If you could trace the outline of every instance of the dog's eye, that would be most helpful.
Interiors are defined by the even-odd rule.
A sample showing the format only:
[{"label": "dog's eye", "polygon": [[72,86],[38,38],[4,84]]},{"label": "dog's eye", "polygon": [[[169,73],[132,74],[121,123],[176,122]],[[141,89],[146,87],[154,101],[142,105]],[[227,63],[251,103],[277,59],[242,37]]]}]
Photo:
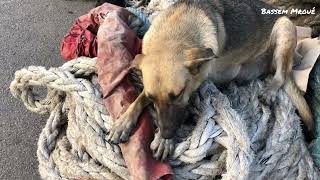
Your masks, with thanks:
[{"label": "dog's eye", "polygon": [[172,92],[171,91],[168,95],[171,100],[177,99],[176,98],[177,96]]},{"label": "dog's eye", "polygon": [[184,88],[177,94],[172,93],[174,92],[170,92],[168,95],[171,100],[174,100],[178,98],[182,95],[185,88]]}]

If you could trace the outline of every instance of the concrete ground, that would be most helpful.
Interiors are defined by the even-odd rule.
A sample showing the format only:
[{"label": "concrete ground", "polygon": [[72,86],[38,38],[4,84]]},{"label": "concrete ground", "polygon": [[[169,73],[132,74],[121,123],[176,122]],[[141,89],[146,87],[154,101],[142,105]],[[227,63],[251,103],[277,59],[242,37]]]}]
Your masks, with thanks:
[{"label": "concrete ground", "polygon": [[41,116],[37,114],[29,112],[22,103],[12,97],[9,91],[10,82],[13,80],[14,72],[26,66],[35,65],[48,67],[61,65],[63,62],[59,51],[60,41],[78,16],[84,14],[89,10],[94,7],[95,2],[87,0],[0,0],[0,180],[14,180],[23,179],[27,180],[36,179],[40,179],[36,154],[37,139],[46,120],[46,115]]}]

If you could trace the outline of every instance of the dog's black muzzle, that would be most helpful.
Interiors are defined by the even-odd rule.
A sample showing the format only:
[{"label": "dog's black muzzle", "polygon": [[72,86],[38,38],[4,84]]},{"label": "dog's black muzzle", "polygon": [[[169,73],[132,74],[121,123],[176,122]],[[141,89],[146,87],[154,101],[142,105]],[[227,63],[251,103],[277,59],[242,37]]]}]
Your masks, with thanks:
[{"label": "dog's black muzzle", "polygon": [[184,121],[188,116],[189,112],[185,110],[188,108],[183,107],[179,107],[171,106],[166,110],[168,111],[158,112],[157,113],[157,124],[160,130],[161,136],[166,139],[170,139],[173,138],[177,130]]}]

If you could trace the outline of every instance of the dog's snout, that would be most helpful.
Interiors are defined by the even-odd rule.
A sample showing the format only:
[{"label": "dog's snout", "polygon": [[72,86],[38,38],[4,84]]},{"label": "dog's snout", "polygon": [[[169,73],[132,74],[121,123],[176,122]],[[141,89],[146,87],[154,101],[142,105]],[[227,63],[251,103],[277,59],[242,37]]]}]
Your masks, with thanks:
[{"label": "dog's snout", "polygon": [[169,114],[170,113],[160,113],[158,117],[159,119],[158,125],[160,130],[161,136],[166,139],[169,139],[173,137],[174,136],[174,132],[175,126],[174,119],[171,118]]},{"label": "dog's snout", "polygon": [[174,137],[175,134],[177,129],[183,121],[185,118],[185,116],[183,114],[185,113],[183,108],[170,107],[168,111],[163,112],[159,112],[158,117],[158,124],[161,134],[162,137],[166,139],[170,139]]}]

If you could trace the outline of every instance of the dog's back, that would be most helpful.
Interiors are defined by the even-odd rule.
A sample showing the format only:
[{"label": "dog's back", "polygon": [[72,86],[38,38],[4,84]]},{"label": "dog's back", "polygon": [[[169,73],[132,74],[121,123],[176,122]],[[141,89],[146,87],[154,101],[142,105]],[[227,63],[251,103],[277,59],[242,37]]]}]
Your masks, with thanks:
[{"label": "dog's back", "polygon": [[269,9],[274,8],[269,5],[265,3],[258,0],[219,0],[223,4],[224,12],[222,16],[227,36],[224,51],[225,53],[234,49],[240,49],[248,47],[251,47],[251,49],[255,49],[251,46],[257,46],[257,43],[262,42],[266,42],[270,36],[273,26],[278,16],[274,15],[265,15],[261,14],[261,9],[265,8]]},{"label": "dog's back", "polygon": [[[232,56],[239,56],[237,52],[241,52],[243,57],[244,52],[251,50],[246,54],[249,56],[259,53],[264,47],[270,37],[272,28],[278,16],[274,15],[265,15],[261,14],[261,9],[264,8],[274,8],[273,7],[263,2],[256,0],[181,0],[157,17],[154,22],[156,24],[145,37],[146,46],[152,46],[157,39],[163,43],[164,43],[163,39],[166,41],[175,40],[180,41],[195,40],[191,44],[197,45],[200,42],[209,42],[202,44],[213,49],[218,56],[232,54]],[[201,11],[200,13],[190,13],[190,11],[194,11],[195,8]],[[187,17],[187,22],[180,22],[183,16]],[[207,29],[209,22],[207,21],[211,21],[212,25],[211,29]],[[250,57],[245,57],[242,59],[247,59]],[[189,21],[193,24],[188,24]],[[201,27],[201,23],[204,25]],[[204,15],[205,17],[200,17]],[[198,22],[202,20],[203,22]]]}]

